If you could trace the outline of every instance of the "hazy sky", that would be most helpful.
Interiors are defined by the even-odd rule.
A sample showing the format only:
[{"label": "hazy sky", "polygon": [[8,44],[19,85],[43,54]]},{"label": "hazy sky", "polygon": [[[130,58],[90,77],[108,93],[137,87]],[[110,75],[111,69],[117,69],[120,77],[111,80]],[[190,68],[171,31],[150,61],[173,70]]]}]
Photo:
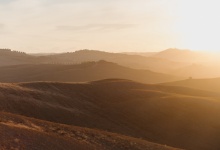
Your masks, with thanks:
[{"label": "hazy sky", "polygon": [[0,0],[0,48],[11,48],[17,50],[29,52],[53,52],[72,51],[80,49],[92,49],[117,52],[124,51],[157,51],[172,47],[199,50],[220,50],[220,12],[218,0]]}]

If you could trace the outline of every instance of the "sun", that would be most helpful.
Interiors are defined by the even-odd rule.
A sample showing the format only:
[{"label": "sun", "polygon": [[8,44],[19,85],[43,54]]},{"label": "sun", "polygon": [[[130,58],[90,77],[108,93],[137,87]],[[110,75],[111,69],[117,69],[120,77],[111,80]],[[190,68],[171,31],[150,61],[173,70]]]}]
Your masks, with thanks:
[{"label": "sun", "polygon": [[220,3],[220,1],[214,0],[180,0],[176,9],[176,13],[175,24],[174,29],[178,35],[180,39],[180,42],[183,47],[185,47],[196,50],[216,51],[220,51],[220,46],[219,42],[220,36],[220,10],[218,7]]}]

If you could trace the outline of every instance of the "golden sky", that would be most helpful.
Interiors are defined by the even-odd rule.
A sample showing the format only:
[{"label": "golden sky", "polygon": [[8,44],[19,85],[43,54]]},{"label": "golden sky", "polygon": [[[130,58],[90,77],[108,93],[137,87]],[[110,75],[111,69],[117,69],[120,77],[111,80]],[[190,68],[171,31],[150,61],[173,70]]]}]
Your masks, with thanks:
[{"label": "golden sky", "polygon": [[219,7],[220,1],[214,0],[0,0],[0,48],[11,48],[17,50],[29,52],[57,52],[72,51],[80,49],[92,49],[117,52],[126,51],[158,51],[173,47],[187,49],[213,51],[220,51],[220,45],[218,41],[220,38],[220,11]]}]

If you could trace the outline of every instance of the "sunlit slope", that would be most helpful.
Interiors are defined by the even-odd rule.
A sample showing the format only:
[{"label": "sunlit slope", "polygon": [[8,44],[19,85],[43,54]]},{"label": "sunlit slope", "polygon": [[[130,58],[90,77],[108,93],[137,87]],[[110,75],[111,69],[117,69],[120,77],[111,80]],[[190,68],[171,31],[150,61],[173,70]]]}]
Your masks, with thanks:
[{"label": "sunlit slope", "polygon": [[209,79],[190,79],[178,81],[166,83],[163,83],[163,85],[179,86],[192,88],[197,89],[205,90],[210,91],[218,92],[219,94],[220,90],[220,78],[211,78]]},{"label": "sunlit slope", "polygon": [[220,94],[180,87],[173,87],[157,85],[147,85],[125,80],[104,80],[95,82],[78,84],[70,83],[63,83],[41,82],[31,83],[9,84],[0,84],[0,110],[12,113],[40,119],[53,122],[84,127],[99,129],[130,136],[145,139],[152,142],[179,148],[207,150],[220,148],[219,139],[220,141]]},{"label": "sunlit slope", "polygon": [[14,66],[0,67],[0,82],[21,82],[44,81],[48,81],[71,82],[83,82],[88,81],[99,80],[109,78],[119,78],[128,79],[140,82],[147,83],[158,83],[175,81],[183,79],[183,78],[170,75],[166,74],[158,73],[147,70],[141,70],[124,67],[114,63],[103,61],[99,61],[97,62],[92,62],[84,63],[76,65],[60,65],[56,64],[26,65],[18,65]]},{"label": "sunlit slope", "polygon": [[60,149],[71,150],[75,149],[78,150],[174,150],[176,149],[163,145],[161,145],[130,137],[97,130],[73,126],[63,125],[46,121],[42,121],[8,113],[0,112],[0,138],[1,142],[0,145],[0,149],[17,149],[28,150],[32,149],[45,150],[62,150]]}]

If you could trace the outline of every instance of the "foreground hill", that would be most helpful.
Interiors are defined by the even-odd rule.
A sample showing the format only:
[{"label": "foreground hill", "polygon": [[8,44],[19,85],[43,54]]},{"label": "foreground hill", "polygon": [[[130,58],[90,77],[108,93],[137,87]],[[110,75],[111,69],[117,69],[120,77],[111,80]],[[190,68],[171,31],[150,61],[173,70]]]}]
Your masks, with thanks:
[{"label": "foreground hill", "polygon": [[125,135],[132,137],[141,138],[152,142],[179,148],[194,150],[196,149],[201,150],[220,149],[220,119],[220,94],[181,87],[177,87],[158,85],[152,85],[142,84],[126,80],[118,80],[105,80],[87,83],[60,83],[46,82],[7,84],[0,84],[0,111],[6,112],[39,119],[56,123],[98,129]]},{"label": "foreground hill", "polygon": [[165,83],[162,85],[178,86],[187,87],[191,88],[204,90],[218,92],[219,94],[220,90],[220,78],[212,78],[208,79],[190,79],[178,81],[173,82]]},{"label": "foreground hill", "polygon": [[153,143],[143,140],[117,134],[91,129],[73,126],[64,125],[25,117],[4,112],[0,112],[0,139],[1,141],[0,145],[0,149],[8,149],[35,150],[59,150],[63,149],[68,150],[76,149],[79,150],[176,150],[173,148]]},{"label": "foreground hill", "polygon": [[14,66],[0,67],[0,82],[21,82],[44,81],[48,81],[71,82],[81,82],[99,80],[109,78],[119,78],[128,79],[140,82],[147,83],[159,83],[166,82],[175,81],[183,79],[183,78],[173,76],[165,74],[153,72],[148,70],[140,70],[128,68],[121,66],[117,65],[117,64],[104,61],[100,61],[98,62],[92,62],[84,63],[76,65],[63,65],[49,64],[33,65],[35,64],[29,65],[20,65]]}]

